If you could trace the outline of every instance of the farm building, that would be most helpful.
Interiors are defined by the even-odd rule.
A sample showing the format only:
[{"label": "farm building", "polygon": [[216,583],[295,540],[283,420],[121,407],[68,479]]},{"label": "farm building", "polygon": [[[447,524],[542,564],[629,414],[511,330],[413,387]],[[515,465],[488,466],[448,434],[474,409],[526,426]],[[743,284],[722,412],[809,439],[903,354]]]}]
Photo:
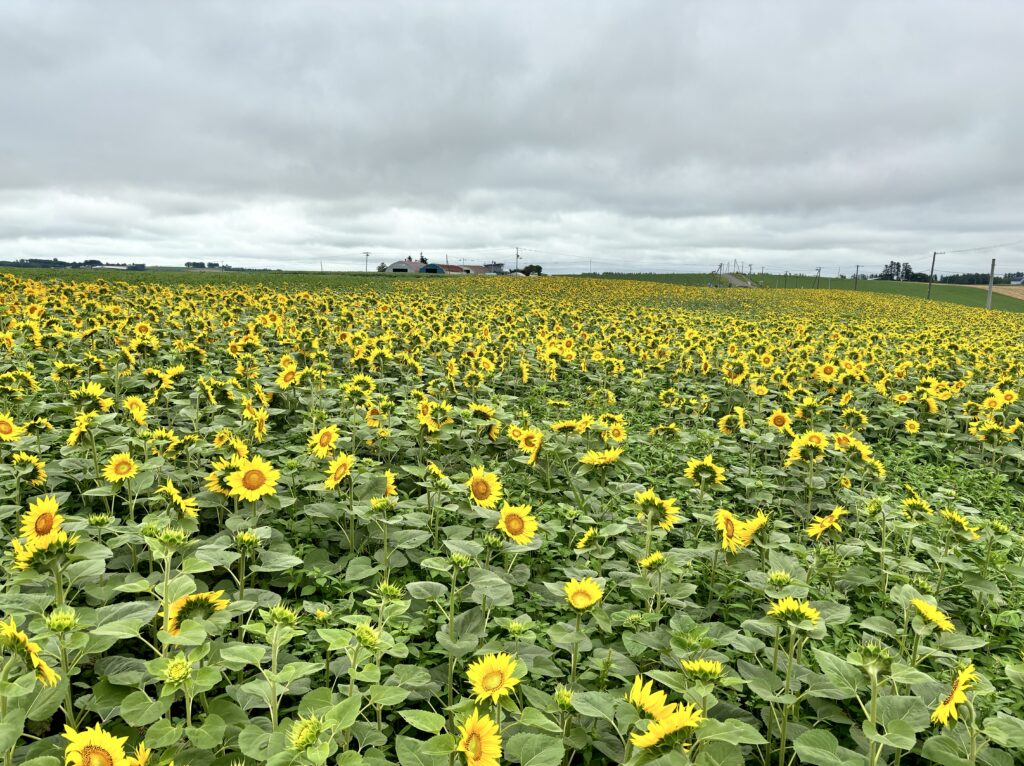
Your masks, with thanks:
[{"label": "farm building", "polygon": [[410,259],[406,259],[406,260],[394,262],[386,267],[385,272],[396,273],[417,273],[422,265],[419,261],[414,261]]}]

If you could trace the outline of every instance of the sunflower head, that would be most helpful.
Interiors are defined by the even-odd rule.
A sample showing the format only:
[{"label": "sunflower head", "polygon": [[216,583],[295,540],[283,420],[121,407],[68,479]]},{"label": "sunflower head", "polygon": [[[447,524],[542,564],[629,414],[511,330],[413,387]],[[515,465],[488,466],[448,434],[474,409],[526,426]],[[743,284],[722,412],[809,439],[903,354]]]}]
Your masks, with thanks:
[{"label": "sunflower head", "polygon": [[571,607],[579,611],[588,609],[601,600],[604,594],[603,590],[593,578],[586,577],[581,580],[571,579],[564,587],[565,596],[568,603]]}]

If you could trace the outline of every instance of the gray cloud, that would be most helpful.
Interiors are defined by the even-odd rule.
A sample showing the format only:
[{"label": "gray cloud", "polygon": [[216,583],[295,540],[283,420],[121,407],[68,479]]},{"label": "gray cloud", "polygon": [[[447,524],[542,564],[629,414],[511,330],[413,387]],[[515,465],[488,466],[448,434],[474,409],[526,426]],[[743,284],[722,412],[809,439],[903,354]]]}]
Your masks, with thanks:
[{"label": "gray cloud", "polygon": [[[173,265],[198,258],[248,265],[359,268],[368,249],[376,262],[412,252],[477,260],[524,249],[550,271],[608,270],[708,270],[733,257],[772,270],[871,266],[895,258],[925,265],[931,249],[955,249],[1024,238],[1024,105],[1020,53],[1024,16],[1014,2],[479,3],[57,2],[9,0],[0,9],[0,257],[107,258]],[[940,268],[984,270],[990,253],[945,256]],[[993,250],[1001,269],[1024,269],[1024,247]]]}]

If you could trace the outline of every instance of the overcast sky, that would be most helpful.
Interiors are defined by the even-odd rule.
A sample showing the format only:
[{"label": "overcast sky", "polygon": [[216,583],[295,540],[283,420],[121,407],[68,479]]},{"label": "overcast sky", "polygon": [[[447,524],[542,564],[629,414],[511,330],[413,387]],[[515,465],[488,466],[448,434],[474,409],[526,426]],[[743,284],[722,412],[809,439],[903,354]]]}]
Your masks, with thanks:
[{"label": "overcast sky", "polygon": [[[467,262],[514,261],[514,247],[552,273],[594,270],[708,271],[733,258],[767,271],[874,268],[895,257],[926,271],[932,250],[955,250],[1024,240],[1024,11],[1019,2],[599,2],[175,2],[3,0],[0,4],[0,257],[89,258],[171,265],[199,259],[253,266],[349,269],[396,259],[410,253]],[[992,256],[999,272],[1024,268],[1024,242],[995,250],[939,256],[939,269],[987,271]]]}]

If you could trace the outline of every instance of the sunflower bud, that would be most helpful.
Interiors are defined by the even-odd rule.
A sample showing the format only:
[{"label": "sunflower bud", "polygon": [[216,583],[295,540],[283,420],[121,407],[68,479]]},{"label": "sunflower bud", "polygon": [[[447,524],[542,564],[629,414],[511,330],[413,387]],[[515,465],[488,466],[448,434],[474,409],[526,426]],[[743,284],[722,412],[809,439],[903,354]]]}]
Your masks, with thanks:
[{"label": "sunflower bud", "polygon": [[242,530],[236,533],[234,540],[234,544],[238,550],[250,553],[258,547],[260,542],[259,538],[255,533],[250,530]]},{"label": "sunflower bud", "polygon": [[376,650],[380,644],[380,637],[379,632],[368,623],[362,623],[357,626],[355,630],[355,636],[360,645],[365,648],[372,650]]},{"label": "sunflower bud", "polygon": [[559,708],[565,711],[568,711],[572,709],[573,691],[565,686],[560,685],[556,688],[555,695],[555,701]]},{"label": "sunflower bud", "polygon": [[450,559],[455,566],[461,569],[468,568],[472,563],[472,558],[466,554],[458,553],[452,553]]},{"label": "sunflower bud", "polygon": [[384,514],[394,512],[397,508],[397,504],[392,497],[375,497],[370,500],[371,508],[374,512]]},{"label": "sunflower bud", "polygon": [[62,607],[53,610],[46,618],[46,624],[48,629],[55,633],[62,634],[74,631],[79,625],[77,615],[74,609],[70,607]]},{"label": "sunflower bud", "polygon": [[293,723],[288,733],[288,747],[295,751],[303,751],[316,743],[323,729],[323,723],[316,715],[300,718]]},{"label": "sunflower bud", "polygon": [[269,624],[273,626],[284,625],[292,625],[296,623],[298,619],[297,611],[281,605],[277,605],[264,612],[264,617]]},{"label": "sunflower bud", "polygon": [[110,514],[101,512],[88,515],[88,523],[93,526],[98,527],[104,527],[110,524],[112,518]]},{"label": "sunflower bud", "polygon": [[172,685],[180,685],[185,683],[191,678],[192,672],[192,663],[187,660],[185,656],[180,654],[170,660],[163,672],[165,682]]},{"label": "sunflower bud", "polygon": [[387,601],[393,601],[400,600],[403,596],[403,591],[401,587],[394,585],[387,581],[382,581],[378,586],[378,592],[381,599]]}]

